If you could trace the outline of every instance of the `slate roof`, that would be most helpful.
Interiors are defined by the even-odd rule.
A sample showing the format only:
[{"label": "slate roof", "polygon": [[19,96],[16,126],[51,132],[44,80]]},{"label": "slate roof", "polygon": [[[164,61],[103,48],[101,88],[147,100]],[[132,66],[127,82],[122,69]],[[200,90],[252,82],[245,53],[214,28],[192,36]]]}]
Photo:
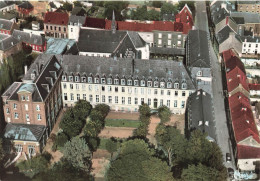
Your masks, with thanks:
[{"label": "slate roof", "polygon": [[230,32],[234,32],[233,31],[229,26],[226,26],[218,32],[216,36],[219,44],[223,43],[223,42],[229,38],[229,36]]},{"label": "slate roof", "polygon": [[259,147],[255,147],[242,145],[237,145],[237,155],[238,159],[245,159],[260,158],[260,149]]},{"label": "slate roof", "polygon": [[[74,47],[75,42],[76,44],[75,40],[65,39],[59,39],[53,38],[49,38],[47,42],[47,50],[46,48],[45,54],[63,54],[67,51],[68,51],[73,47]],[[78,51],[77,52],[78,54]]]},{"label": "slate roof", "polygon": [[68,23],[69,17],[67,13],[59,12],[47,12],[45,15],[44,19],[44,23],[51,24],[63,25],[67,25]]},{"label": "slate roof", "polygon": [[3,34],[0,34],[0,50],[3,50],[4,51],[14,46],[20,42],[12,36]]},{"label": "slate roof", "polygon": [[[48,95],[47,85],[49,89],[50,92],[57,79],[62,72],[61,66],[55,56],[48,55],[44,54],[40,54],[37,58],[26,73],[23,78],[23,82],[19,84],[18,82],[12,83],[15,85],[10,86],[7,90],[3,95],[4,96],[8,96],[9,101],[10,100],[18,100],[18,97],[17,92],[22,91],[24,91],[27,86],[26,91],[30,91],[32,94],[32,98],[33,102],[44,102]],[[30,77],[33,73],[35,74],[35,78]]]},{"label": "slate roof", "polygon": [[192,67],[199,67],[210,68],[209,48],[208,45],[208,35],[206,31],[198,30],[190,30],[187,37],[187,49],[188,53],[187,58],[187,66]]},{"label": "slate roof", "polygon": [[241,40],[244,42],[249,42],[260,43],[260,37],[254,36],[256,37],[250,36],[241,36]]},{"label": "slate roof", "polygon": [[69,55],[58,56],[62,62],[63,72],[68,75],[74,74],[78,74],[78,73],[82,76],[87,75],[88,77],[91,73],[94,76],[99,75],[101,78],[103,75],[107,76],[120,77],[124,77],[128,78],[130,77],[142,79],[156,79],[160,80],[164,79],[166,81],[170,80],[173,82],[178,81],[176,82],[182,83],[182,81],[186,81],[187,85],[187,89],[190,90],[195,88],[189,75],[184,65],[180,62],[169,61],[153,60],[148,60],[136,59],[136,60],[128,58],[117,58],[116,60],[112,58],[100,57],[81,56]]},{"label": "slate roof", "polygon": [[150,47],[150,53],[157,54],[173,55],[185,55],[185,48],[172,48],[156,47]]},{"label": "slate roof", "polygon": [[14,22],[9,20],[4,19],[0,19],[0,29],[9,30],[10,31],[12,29]]},{"label": "slate roof", "polygon": [[72,15],[82,15],[86,14],[86,10],[84,8],[80,7],[77,7],[77,6],[73,8],[71,12]]},{"label": "slate roof", "polygon": [[80,52],[94,52],[109,53],[113,53],[124,43],[122,43],[128,36],[136,48],[145,46],[145,43],[139,35],[138,33],[134,32],[120,31],[116,31],[116,33],[111,32],[113,31],[107,30],[98,30],[86,29],[82,29],[81,28],[79,37],[78,46]]},{"label": "slate roof", "polygon": [[216,25],[224,19],[225,19],[226,16],[230,16],[230,15],[225,8],[221,8],[221,9],[211,12],[211,15],[213,23]]},{"label": "slate roof", "polygon": [[244,24],[245,22],[244,17],[232,17],[232,18],[236,24]]},{"label": "slate roof", "polygon": [[39,142],[41,139],[45,131],[46,127],[42,125],[38,125],[22,124],[14,124],[8,123],[6,126],[4,134],[4,138],[14,140],[24,141],[28,141]]},{"label": "slate roof", "polygon": [[81,23],[79,24],[84,25],[86,20],[86,17],[85,16],[81,16],[71,15],[69,18],[69,26],[72,22],[72,24],[77,23],[75,24]]},{"label": "slate roof", "polygon": [[2,1],[0,1],[0,9],[1,9],[7,6],[6,2]]},{"label": "slate roof", "polygon": [[212,104],[212,100],[211,95],[201,89],[195,92],[189,96],[187,106],[188,116],[188,120],[191,127],[191,128],[195,128],[203,132],[206,132],[210,138],[216,140],[215,126],[214,119],[214,114]]},{"label": "slate roof", "polygon": [[33,5],[28,1],[23,2],[22,4],[18,5],[19,8],[28,9],[34,8],[33,7]]},{"label": "slate roof", "polygon": [[248,1],[237,1],[238,4],[254,4],[258,3],[259,5],[259,1],[255,1],[252,0]]},{"label": "slate roof", "polygon": [[20,41],[31,44],[36,45],[44,45],[45,43],[45,38],[42,36],[34,34],[32,34],[18,30],[14,30],[12,36],[18,40],[19,41]]},{"label": "slate roof", "polygon": [[247,23],[255,23],[259,24],[260,22],[260,14],[256,13],[244,12],[233,12],[229,15],[232,17],[242,17],[244,18],[244,22]]},{"label": "slate roof", "polygon": [[9,12],[0,12],[0,18],[3,19],[9,20],[13,19],[17,17],[16,12],[13,10]]}]

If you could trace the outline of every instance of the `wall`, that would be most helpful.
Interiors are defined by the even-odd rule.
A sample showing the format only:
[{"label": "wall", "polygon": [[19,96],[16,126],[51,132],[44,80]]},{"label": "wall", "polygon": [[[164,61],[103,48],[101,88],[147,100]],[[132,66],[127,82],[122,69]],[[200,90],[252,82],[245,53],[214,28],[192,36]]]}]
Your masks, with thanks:
[{"label": "wall", "polygon": [[[67,38],[68,34],[67,36],[67,32],[68,28],[67,25],[62,25],[48,24],[44,24],[44,31],[47,37],[48,36],[49,36],[57,38]],[[56,31],[55,29],[56,26]],[[59,30],[60,27],[60,32]],[[65,27],[65,31],[64,29]]]},{"label": "wall", "polygon": [[153,33],[151,32],[138,32],[138,33],[143,40],[151,46],[152,46],[153,42],[154,44],[154,40]]},{"label": "wall", "polygon": [[[73,39],[77,41],[78,41],[80,28],[79,26],[68,25],[68,37],[69,39]],[[71,31],[72,29],[72,33]]]},{"label": "wall", "polygon": [[79,52],[79,55],[86,56],[102,57],[111,57],[111,53],[106,53],[92,52]]}]

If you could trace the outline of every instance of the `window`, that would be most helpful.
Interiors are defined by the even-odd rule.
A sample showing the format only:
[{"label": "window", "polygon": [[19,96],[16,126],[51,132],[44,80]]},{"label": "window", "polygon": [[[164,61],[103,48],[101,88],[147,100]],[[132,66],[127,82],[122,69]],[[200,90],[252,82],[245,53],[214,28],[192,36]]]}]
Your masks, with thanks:
[{"label": "window", "polygon": [[76,89],[79,90],[79,84],[76,84]]},{"label": "window", "polygon": [[40,105],[36,105],[36,110],[39,111],[40,111]]},{"label": "window", "polygon": [[172,38],[172,34],[168,34],[168,39],[171,39]]},{"label": "window", "polygon": [[160,106],[163,106],[163,99],[160,99]]},{"label": "window", "polygon": [[107,79],[107,84],[112,84],[112,79],[110,78]]},{"label": "window", "polygon": [[115,87],[115,92],[118,92],[118,87]]},{"label": "window", "polygon": [[73,28],[71,28],[71,32],[73,32]]},{"label": "window", "polygon": [[26,96],[26,101],[29,101],[29,96]]},{"label": "window", "polygon": [[251,47],[251,44],[249,44],[249,47]]},{"label": "window", "polygon": [[48,30],[48,25],[46,25],[46,29]]},{"label": "window", "polygon": [[82,77],[81,80],[82,82],[86,82],[86,77]]},{"label": "window", "polygon": [[23,105],[25,106],[25,110],[28,111],[28,104]]},{"label": "window", "polygon": [[141,98],[141,104],[144,104],[144,98]]},{"label": "window", "polygon": [[133,89],[135,90],[135,94],[138,94],[138,88]]},{"label": "window", "polygon": [[88,83],[92,83],[92,77],[88,77]]},{"label": "window", "polygon": [[175,96],[178,96],[178,91],[175,91]]},{"label": "window", "polygon": [[99,91],[99,86],[97,85],[95,85],[95,91]]},{"label": "window", "polygon": [[53,30],[52,26],[50,26],[50,30]]},{"label": "window", "polygon": [[148,81],[147,83],[148,87],[152,87],[152,81]]},{"label": "window", "polygon": [[121,79],[121,85],[125,85],[125,79]]},{"label": "window", "polygon": [[154,93],[156,96],[158,92],[157,89],[154,89]]},{"label": "window", "polygon": [[80,100],[80,94],[77,94],[77,101]]},{"label": "window", "polygon": [[121,91],[122,89],[122,92],[125,92],[125,87],[122,87]]},{"label": "window", "polygon": [[82,90],[85,90],[86,88],[86,84],[82,84]]},{"label": "window", "polygon": [[168,40],[168,46],[171,46],[171,40]]},{"label": "window", "polygon": [[68,84],[64,83],[63,84],[63,88],[66,89],[68,87],[66,85]]},{"label": "window", "polygon": [[101,78],[101,83],[104,84],[106,83],[105,78]]},{"label": "window", "polygon": [[105,91],[105,86],[102,86],[102,91]]},{"label": "window", "polygon": [[158,87],[158,81],[154,81],[154,87]]},{"label": "window", "polygon": [[161,88],[165,88],[165,83],[164,82],[160,82],[160,86]]},{"label": "window", "polygon": [[174,83],[174,89],[178,89],[179,87],[179,83]]},{"label": "window", "polygon": [[23,94],[21,97],[22,102],[23,101],[25,101],[25,96]]},{"label": "window", "polygon": [[177,100],[174,100],[174,107],[177,107]]},{"label": "window", "polygon": [[131,105],[131,97],[128,97],[128,104]]},{"label": "window", "polygon": [[112,87],[110,86],[108,86],[108,92],[111,92],[112,91]]},{"label": "window", "polygon": [[108,102],[111,103],[112,103],[112,96],[109,96],[108,98]]},{"label": "window", "polygon": [[162,44],[162,40],[160,39],[158,39],[158,45],[161,45]]},{"label": "window", "polygon": [[138,98],[135,98],[135,105],[139,104],[138,103]]},{"label": "window", "polygon": [[134,86],[138,86],[138,80],[134,80]]},{"label": "window", "polygon": [[66,76],[64,74],[62,77],[63,82],[64,81],[66,81]]},{"label": "window", "polygon": [[79,76],[75,76],[75,82],[79,82],[80,78],[79,80]]},{"label": "window", "polygon": [[19,117],[18,113],[14,113],[14,118],[16,119],[20,118]]},{"label": "window", "polygon": [[148,104],[150,107],[151,103],[151,98],[148,98]]},{"label": "window", "polygon": [[114,79],[114,84],[117,85],[119,84],[119,80],[118,79]]},{"label": "window", "polygon": [[41,115],[39,114],[37,114],[37,119],[40,120],[41,120]]},{"label": "window", "polygon": [[28,122],[29,120],[29,114],[26,114],[25,117]]},{"label": "window", "polygon": [[99,78],[95,78],[95,83],[98,84],[99,82]]},{"label": "window", "polygon": [[31,145],[28,145],[28,149],[29,155],[35,155],[35,146]]},{"label": "window", "polygon": [[182,95],[184,98],[186,94],[185,91],[182,91]]},{"label": "window", "polygon": [[89,85],[88,87],[89,91],[92,91],[92,85]]},{"label": "window", "polygon": [[122,104],[125,104],[125,97],[122,97]]},{"label": "window", "polygon": [[104,104],[105,100],[105,95],[102,95],[102,101]]},{"label": "window", "polygon": [[59,27],[59,31],[61,31],[61,27]]},{"label": "window", "polygon": [[6,111],[7,114],[11,113],[10,112],[9,108],[7,108]]},{"label": "window", "polygon": [[17,109],[17,104],[14,103],[13,106],[14,109]]},{"label": "window", "polygon": [[167,100],[167,107],[170,107],[170,100]]},{"label": "window", "polygon": [[66,32],[66,27],[64,27],[64,32]]},{"label": "window", "polygon": [[118,104],[118,96],[115,96],[115,103]]},{"label": "window", "polygon": [[197,76],[202,76],[202,71],[198,71],[197,74]]},{"label": "window", "polygon": [[164,95],[164,90],[161,90],[161,95]]},{"label": "window", "polygon": [[128,87],[128,93],[131,94],[132,92],[132,87]]},{"label": "window", "polygon": [[182,89],[187,89],[187,84],[186,83],[182,83]]},{"label": "window", "polygon": [[171,88],[172,87],[172,83],[171,82],[167,82],[167,88]]},{"label": "window", "polygon": [[74,99],[74,95],[75,94],[71,93],[71,101],[75,100]]},{"label": "window", "polygon": [[72,82],[73,82],[73,76],[69,76],[69,81]]},{"label": "window", "polygon": [[86,100],[86,94],[83,94],[83,100]]},{"label": "window", "polygon": [[99,103],[99,95],[96,95],[96,102]]},{"label": "window", "polygon": [[158,38],[162,38],[162,33],[158,33]]},{"label": "window", "polygon": [[127,85],[132,85],[132,80],[128,80],[127,83]]},{"label": "window", "polygon": [[168,96],[172,95],[171,94],[170,90],[168,90],[167,93]]},{"label": "window", "polygon": [[179,47],[181,45],[181,41],[178,41],[177,44]]},{"label": "window", "polygon": [[178,39],[181,39],[181,35],[178,35]]},{"label": "window", "polygon": [[64,93],[64,100],[67,100],[67,93]]},{"label": "window", "polygon": [[143,80],[141,80],[141,86],[145,86],[145,81]]},{"label": "window", "polygon": [[89,101],[92,102],[93,100],[93,96],[91,95],[89,95]]},{"label": "window", "polygon": [[184,108],[185,104],[185,101],[182,101],[181,106],[181,108]]},{"label": "window", "polygon": [[73,89],[73,84],[70,84],[70,89]]}]

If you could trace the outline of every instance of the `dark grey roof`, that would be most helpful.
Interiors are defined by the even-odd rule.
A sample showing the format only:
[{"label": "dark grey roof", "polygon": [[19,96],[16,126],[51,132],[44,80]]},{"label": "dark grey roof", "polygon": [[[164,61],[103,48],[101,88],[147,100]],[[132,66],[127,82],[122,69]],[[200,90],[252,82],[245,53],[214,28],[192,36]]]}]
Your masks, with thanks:
[{"label": "dark grey roof", "polygon": [[175,19],[175,17],[173,13],[172,14],[170,13],[166,14],[163,14],[162,16],[162,20],[165,21],[174,21]]},{"label": "dark grey roof", "polygon": [[187,37],[187,49],[188,53],[187,58],[187,62],[186,62],[188,67],[199,67],[210,68],[209,48],[208,45],[208,35],[206,31],[198,30],[190,30]]},{"label": "dark grey roof", "polygon": [[72,22],[74,25],[74,23],[78,24],[79,23],[82,25],[86,24],[85,23],[86,17],[85,16],[81,16],[71,15],[69,18],[69,26]]},{"label": "dark grey roof", "polygon": [[218,32],[216,36],[219,44],[223,43],[226,39],[228,39],[230,31],[231,33],[232,31],[232,30],[229,26],[225,26],[223,29]]},{"label": "dark grey roof", "polygon": [[41,125],[20,124],[12,124],[8,123],[6,126],[4,134],[4,138],[13,140],[30,141],[39,142],[41,139],[43,135],[46,128],[45,126]]},{"label": "dark grey roof", "polygon": [[37,35],[25,32],[18,30],[14,30],[12,36],[16,38],[19,42],[20,41],[31,44],[38,45],[44,45],[45,43],[45,38],[43,36],[39,35]]},{"label": "dark grey roof", "polygon": [[0,1],[0,9],[1,9],[7,6],[6,2]]},{"label": "dark grey roof", "polygon": [[259,1],[255,1],[249,0],[247,1],[237,1],[238,4],[257,4],[255,3],[259,4],[260,2]]},{"label": "dark grey roof", "polygon": [[19,41],[13,37],[8,35],[2,34],[0,34],[0,50],[3,50],[4,51],[14,46],[19,43]]},{"label": "dark grey roof", "polygon": [[70,55],[61,55],[57,58],[61,60],[63,69],[63,73],[68,75],[75,74],[79,73],[79,74],[88,76],[92,74],[93,76],[98,75],[102,78],[104,74],[107,78],[109,76],[122,78],[123,77],[130,78],[128,77],[143,79],[156,79],[160,80],[164,79],[166,81],[170,80],[173,82],[177,81],[179,82],[186,81],[187,85],[187,89],[193,89],[195,88],[189,75],[184,65],[180,62],[171,61],[153,60],[147,60],[119,58],[117,59],[101,57],[80,56]]},{"label": "dark grey roof", "polygon": [[33,8],[33,5],[28,1],[26,1],[21,4],[17,6],[24,9],[29,9]]},{"label": "dark grey roof", "polygon": [[13,19],[17,17],[17,13],[13,10],[14,11],[6,12],[0,12],[0,18],[3,19],[9,20]]},{"label": "dark grey roof", "polygon": [[4,19],[0,19],[0,29],[1,29],[9,30],[10,31],[14,23],[13,21],[8,20]]},{"label": "dark grey roof", "polygon": [[171,55],[185,55],[185,48],[172,48],[156,47],[150,47],[150,53],[156,54]]},{"label": "dark grey roof", "polygon": [[91,52],[110,53],[114,53],[127,41],[127,37],[129,37],[132,42],[133,46],[137,47],[136,48],[140,47],[145,46],[145,43],[139,35],[135,32],[119,31],[115,31],[117,32],[113,34],[111,30],[97,30],[85,29],[81,29],[80,32],[78,45],[80,53],[81,52]]},{"label": "dark grey roof", "polygon": [[77,6],[73,8],[71,12],[72,15],[82,15],[86,14],[86,10],[84,8],[80,7],[77,7]]},{"label": "dark grey roof", "polygon": [[259,25],[260,21],[260,14],[256,13],[246,12],[233,12],[229,15],[232,17],[242,17],[244,18],[244,22],[247,23],[258,23]]},{"label": "dark grey roof", "polygon": [[244,17],[231,17],[234,21],[236,24],[244,24],[245,22]]},{"label": "dark grey roof", "polygon": [[201,89],[195,92],[189,96],[187,104],[188,118],[188,123],[191,128],[195,128],[207,133],[209,137],[215,140],[216,140],[215,128],[213,106],[211,95]]},{"label": "dark grey roof", "polygon": [[255,42],[259,43],[260,41],[260,37],[256,37],[255,35],[255,37],[249,36],[242,36],[240,37],[243,42],[245,42],[245,40],[248,42]]},{"label": "dark grey roof", "polygon": [[211,14],[212,20],[215,25],[222,21],[224,18],[225,20],[225,17],[230,15],[225,8],[219,8],[218,10],[218,7],[216,11],[212,11]]},{"label": "dark grey roof", "polygon": [[14,83],[10,85],[2,95],[3,96],[5,96],[9,97],[10,96],[19,88],[22,83],[23,82],[14,82]]}]

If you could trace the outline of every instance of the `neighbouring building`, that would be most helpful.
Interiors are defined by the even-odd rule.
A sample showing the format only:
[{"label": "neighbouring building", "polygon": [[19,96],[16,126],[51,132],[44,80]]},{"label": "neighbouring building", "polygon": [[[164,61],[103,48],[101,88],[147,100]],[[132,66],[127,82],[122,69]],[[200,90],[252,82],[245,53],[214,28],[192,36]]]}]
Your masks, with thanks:
[{"label": "neighbouring building", "polygon": [[210,93],[211,89],[207,90],[210,86],[212,80],[211,71],[211,66],[209,53],[208,36],[209,36],[206,31],[198,30],[190,30],[188,36],[187,35],[186,48],[186,65],[190,73],[192,78],[196,85],[198,89],[202,89]]},{"label": "neighbouring building", "polygon": [[11,35],[14,29],[18,29],[18,28],[17,24],[13,21],[10,20],[0,19],[0,31],[1,33]]},{"label": "neighbouring building", "polygon": [[[238,54],[240,56],[242,56],[242,41],[240,36],[234,32],[232,31],[230,31],[224,28],[217,34],[217,38],[219,42],[219,53],[223,53],[222,52],[230,49],[234,49]],[[223,37],[227,37],[228,38],[223,38]]]},{"label": "neighbouring building", "polygon": [[244,36],[241,37],[242,43],[242,57],[259,58],[260,56],[260,37]]},{"label": "neighbouring building", "polygon": [[30,16],[34,8],[32,4],[28,1],[24,1],[24,2],[18,5],[17,8],[18,16],[22,18]]},{"label": "neighbouring building", "polygon": [[[23,147],[18,150],[28,153],[26,147],[29,142],[33,141],[41,147],[34,149],[40,151],[42,147],[40,145],[44,143],[53,128],[62,107],[61,84],[62,68],[55,56],[41,54],[37,58],[23,77],[22,82],[14,82],[2,95],[4,114],[6,122],[10,125],[11,129],[6,129],[5,135],[10,135],[12,131],[8,131],[15,129],[17,136],[16,137],[10,136],[9,138],[16,144],[20,143]],[[28,127],[29,124],[35,129],[42,133],[46,131],[46,133],[37,138],[33,138],[33,134],[37,134]],[[27,136],[21,134],[30,134]]]},{"label": "neighbouring building", "polygon": [[69,17],[67,13],[59,12],[48,12],[45,14],[44,21],[44,31],[46,36],[57,38],[67,38],[68,36],[68,25]]},{"label": "neighbouring building", "polygon": [[9,12],[0,12],[0,18],[3,19],[10,20],[17,23],[17,12],[14,10],[13,10]]},{"label": "neighbouring building", "polygon": [[259,96],[260,99],[260,84],[250,83],[248,84],[250,92],[250,96]]},{"label": "neighbouring building", "polygon": [[153,42],[154,40],[153,46],[156,47],[173,48],[184,48],[185,44],[186,38],[187,35],[180,33],[182,32],[178,32],[160,31],[153,31],[153,37],[154,35]]},{"label": "neighbouring building", "polygon": [[45,54],[57,55],[70,54],[74,55],[78,55],[79,51],[75,40],[67,39],[61,39],[49,38],[47,42],[47,48]]},{"label": "neighbouring building", "polygon": [[74,106],[77,101],[81,99],[87,100],[93,105],[104,103],[109,105],[112,111],[137,112],[139,105],[146,102],[153,110],[163,105],[167,105],[174,114],[184,114],[187,99],[190,94],[196,90],[187,71],[182,62],[154,60],[143,60],[114,58],[96,57],[64,55],[60,59],[62,66],[64,70],[62,78],[62,83],[63,103],[65,107],[69,107]]},{"label": "neighbouring building", "polygon": [[73,8],[71,12],[71,15],[78,16],[85,16],[87,13],[85,9],[86,8],[81,7],[77,7],[77,6]]},{"label": "neighbouring building", "polygon": [[80,16],[72,15],[69,17],[68,30],[68,39],[73,39],[77,41],[78,41],[79,36],[80,28],[85,25],[86,17],[84,16]]},{"label": "neighbouring building", "polygon": [[255,1],[252,0],[248,1],[237,1],[237,11],[242,12],[249,12],[256,13],[260,13],[260,3],[259,1]]},{"label": "neighbouring building", "polygon": [[187,102],[186,111],[186,116],[187,126],[188,130],[197,129],[201,131],[202,132],[207,134],[206,138],[210,141],[216,141],[216,136],[214,118],[213,104],[211,95],[201,89],[200,89],[190,95]]},{"label": "neighbouring building", "polygon": [[43,20],[44,18],[45,13],[47,12],[48,8],[49,1],[30,1],[30,2],[32,5],[34,7],[32,12],[31,13],[32,16],[36,16],[37,18],[38,19]]},{"label": "neighbouring building", "polygon": [[0,4],[0,12],[8,12],[14,10],[15,10],[15,2],[13,1],[1,1]]},{"label": "neighbouring building", "polygon": [[18,30],[14,30],[12,36],[17,39],[17,40],[22,42],[22,45],[24,49],[32,48],[32,51],[39,52],[44,52],[46,49],[46,45],[47,43],[44,37],[43,36],[30,33],[25,32]]}]

